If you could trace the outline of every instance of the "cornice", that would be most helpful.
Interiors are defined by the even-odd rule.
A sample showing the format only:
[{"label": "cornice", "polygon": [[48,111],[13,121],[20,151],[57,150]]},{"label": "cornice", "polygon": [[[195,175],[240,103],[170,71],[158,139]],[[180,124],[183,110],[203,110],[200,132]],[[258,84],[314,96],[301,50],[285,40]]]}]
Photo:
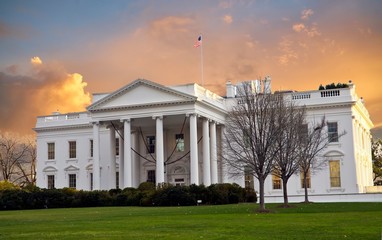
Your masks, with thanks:
[{"label": "cornice", "polygon": [[35,128],[31,129],[33,130],[38,133],[38,132],[42,132],[58,130],[75,129],[87,128],[91,128],[92,126],[92,124],[88,123],[90,124],[82,124],[70,125],[52,126],[43,127]]}]

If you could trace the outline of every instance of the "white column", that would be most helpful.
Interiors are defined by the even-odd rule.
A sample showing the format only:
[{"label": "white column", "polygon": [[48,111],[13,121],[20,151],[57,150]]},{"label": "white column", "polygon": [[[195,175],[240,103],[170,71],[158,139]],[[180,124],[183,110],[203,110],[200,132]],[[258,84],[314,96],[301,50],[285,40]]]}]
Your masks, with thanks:
[{"label": "white column", "polygon": [[156,139],[155,143],[156,147],[156,183],[159,184],[164,183],[164,145],[163,140],[164,142],[163,131],[163,119],[162,115],[157,117],[153,117],[156,119]]},{"label": "white column", "polygon": [[[123,140],[120,136],[119,149],[119,187],[120,189],[124,189],[125,188],[124,181],[124,138]],[[124,131],[122,131],[122,137]]]},{"label": "white column", "polygon": [[211,185],[211,172],[210,161],[211,163],[210,154],[210,146],[209,127],[209,120],[205,118],[203,120],[203,167],[203,183],[206,187],[207,186]]},{"label": "white column", "polygon": [[131,155],[132,157],[131,150],[131,120],[129,119],[125,119],[124,121],[123,119],[124,125],[124,167],[123,171],[124,177],[124,187],[133,187],[132,184],[132,160]]},{"label": "white column", "polygon": [[115,130],[113,126],[109,126],[109,138],[110,157],[109,155],[110,160],[109,164],[110,164],[108,180],[109,184],[108,182],[109,189],[115,189],[116,187],[116,137]]},{"label": "white column", "polygon": [[197,136],[197,118],[196,114],[192,114],[188,117],[190,117],[190,172],[191,176],[190,183],[193,184],[199,185],[198,158],[198,150],[197,141],[198,143]]},{"label": "white column", "polygon": [[211,159],[211,183],[214,184],[218,183],[218,173],[217,158],[217,154],[216,127],[216,123],[214,122],[212,122],[210,126],[210,141]]},{"label": "white column", "polygon": [[99,126],[99,122],[93,122],[93,181],[93,190],[100,190],[100,145]]},{"label": "white column", "polygon": [[220,129],[219,133],[220,133],[219,151],[220,151],[219,155],[223,157],[221,157],[220,172],[220,182],[223,183],[227,183],[228,181],[228,173],[227,164],[224,163],[226,156],[224,150],[224,145],[223,143],[225,140],[226,142],[224,132],[225,134],[225,129],[224,125],[220,125]]},{"label": "white column", "polygon": [[[134,164],[133,165],[133,187],[136,188],[139,186],[140,182],[140,158],[137,154],[133,153],[133,155],[132,159]],[[137,151],[139,148],[139,136],[138,132],[133,132],[132,135],[132,147]]]}]

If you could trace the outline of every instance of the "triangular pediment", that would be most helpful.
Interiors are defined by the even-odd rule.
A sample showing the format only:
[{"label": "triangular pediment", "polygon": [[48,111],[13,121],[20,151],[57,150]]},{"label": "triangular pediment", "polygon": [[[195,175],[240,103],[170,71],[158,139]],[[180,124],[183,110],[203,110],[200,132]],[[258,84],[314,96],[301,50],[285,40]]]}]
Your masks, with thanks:
[{"label": "triangular pediment", "polygon": [[63,169],[66,171],[78,171],[79,169],[79,168],[73,165],[71,165]]},{"label": "triangular pediment", "polygon": [[159,105],[172,104],[176,104],[196,101],[196,97],[164,86],[147,80],[139,79],[114,92],[94,103],[88,107],[89,112],[95,111],[112,109],[127,108],[132,108],[148,106]]}]

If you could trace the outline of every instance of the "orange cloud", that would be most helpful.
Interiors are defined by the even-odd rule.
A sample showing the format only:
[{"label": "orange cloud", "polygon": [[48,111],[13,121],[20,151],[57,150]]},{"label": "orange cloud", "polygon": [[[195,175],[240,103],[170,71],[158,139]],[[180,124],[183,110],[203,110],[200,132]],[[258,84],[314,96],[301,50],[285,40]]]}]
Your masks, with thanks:
[{"label": "orange cloud", "polygon": [[233,21],[233,19],[231,15],[226,15],[223,17],[223,21],[228,24],[231,24]]},{"label": "orange cloud", "polygon": [[30,61],[34,67],[31,73],[23,75],[18,75],[0,72],[0,101],[2,105],[0,112],[0,121],[1,123],[0,130],[5,131],[12,131],[27,134],[32,133],[31,129],[36,120],[36,116],[49,114],[54,111],[58,110],[62,112],[84,111],[86,106],[92,101],[89,93],[85,92],[84,88],[88,84],[82,80],[82,76],[76,73],[72,74],[66,73],[62,67],[51,65],[44,65],[39,57],[34,57]]},{"label": "orange cloud", "polygon": [[292,27],[295,32],[300,32],[305,29],[305,25],[302,23],[298,23],[300,24],[294,24],[293,27]]}]

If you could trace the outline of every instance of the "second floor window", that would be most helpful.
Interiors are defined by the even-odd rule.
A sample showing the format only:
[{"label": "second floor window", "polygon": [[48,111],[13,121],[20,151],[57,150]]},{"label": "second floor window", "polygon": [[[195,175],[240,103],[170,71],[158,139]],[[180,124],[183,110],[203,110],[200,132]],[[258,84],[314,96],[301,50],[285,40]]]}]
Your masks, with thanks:
[{"label": "second floor window", "polygon": [[179,152],[183,152],[184,150],[184,135],[182,134],[177,134],[175,135],[176,141],[176,151]]},{"label": "second floor window", "polygon": [[329,142],[338,142],[338,126],[337,122],[329,122],[327,123],[328,129],[328,134]]},{"label": "second floor window", "polygon": [[91,138],[90,143],[90,157],[93,157],[93,141]]},{"label": "second floor window", "polygon": [[155,136],[147,136],[146,140],[147,148],[147,152],[150,153],[155,153]]},{"label": "second floor window", "polygon": [[76,141],[69,141],[69,158],[76,158]]},{"label": "second floor window", "polygon": [[116,138],[116,145],[115,143],[116,149],[116,156],[119,156],[120,143],[119,138]]},{"label": "second floor window", "polygon": [[55,143],[48,143],[48,159],[50,160],[55,159]]}]

